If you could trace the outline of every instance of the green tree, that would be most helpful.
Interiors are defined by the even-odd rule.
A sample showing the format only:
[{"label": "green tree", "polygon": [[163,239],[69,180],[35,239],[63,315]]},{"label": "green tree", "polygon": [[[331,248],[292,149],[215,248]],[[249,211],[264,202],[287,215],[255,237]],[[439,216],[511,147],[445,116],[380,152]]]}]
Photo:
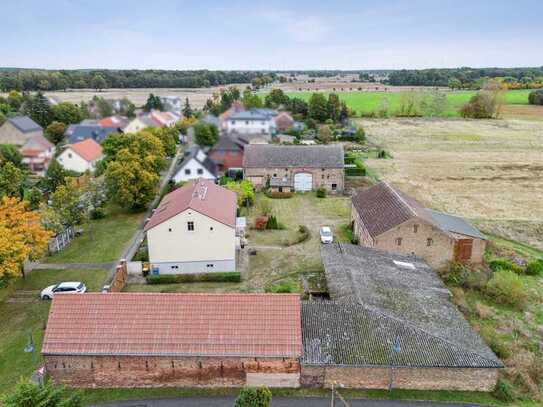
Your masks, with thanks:
[{"label": "green tree", "polygon": [[39,92],[32,96],[29,96],[23,104],[23,114],[28,116],[37,123],[44,127],[48,126],[53,120],[53,115],[49,103],[45,97],[41,92]]},{"label": "green tree", "polygon": [[199,145],[204,146],[211,146],[217,143],[219,138],[218,134],[218,130],[215,126],[204,123],[197,123],[193,126],[195,142]]},{"label": "green tree", "polygon": [[148,98],[144,106],[144,111],[148,112],[152,110],[156,110],[163,111],[164,109],[162,102],[159,96],[155,96],[155,95],[151,93],[148,97]]},{"label": "green tree", "polygon": [[453,90],[457,89],[461,89],[462,85],[461,81],[459,79],[455,78],[451,78],[450,80],[449,78],[448,84],[449,88]]},{"label": "green tree", "polygon": [[0,164],[0,198],[4,196],[15,197],[20,197],[21,195],[23,184],[25,177],[23,172],[20,168],[16,167],[11,161],[6,161]]},{"label": "green tree", "polygon": [[268,407],[271,405],[272,395],[271,391],[267,387],[262,386],[257,388],[243,388],[240,392],[235,402],[235,407]]},{"label": "green tree", "polygon": [[318,138],[323,144],[327,144],[331,142],[332,140],[332,133],[330,128],[328,125],[324,125],[320,127],[319,131]]},{"label": "green tree", "polygon": [[308,104],[308,117],[322,123],[328,119],[328,106],[326,98],[322,93],[313,93],[310,98]]},{"label": "green tree", "polygon": [[54,121],[61,122],[65,124],[71,124],[80,123],[84,118],[82,115],[81,109],[76,105],[72,103],[68,102],[64,102],[52,107],[52,113]]},{"label": "green tree", "polygon": [[537,89],[539,90],[532,91],[529,95],[529,104],[536,105],[543,105],[543,89]]},{"label": "green tree", "polygon": [[65,185],[60,185],[51,195],[51,206],[55,212],[57,212],[64,223],[72,226],[82,223],[86,216],[87,211],[81,201],[82,197],[82,190],[79,188],[75,179],[68,178]]},{"label": "green tree", "polygon": [[11,162],[15,166],[22,169],[24,166],[22,162],[22,156],[21,154],[15,145],[7,144],[0,144],[0,163],[3,161]]},{"label": "green tree", "polygon": [[136,108],[135,104],[131,102],[128,98],[122,98],[120,101],[120,114],[129,118],[131,118],[135,117],[135,112]]},{"label": "green tree", "polygon": [[52,381],[47,380],[43,386],[26,381],[23,378],[17,385],[13,392],[3,397],[2,401],[4,407],[81,407],[83,404],[79,394],[70,392],[63,387],[55,387]]},{"label": "green tree", "polygon": [[265,96],[265,106],[269,108],[273,108],[275,109],[283,106],[287,107],[290,101],[289,97],[280,89],[272,89],[269,94]]},{"label": "green tree", "polygon": [[159,138],[161,142],[167,157],[172,157],[175,155],[177,146],[176,140],[178,139],[179,131],[174,125],[174,127],[154,128],[147,131]]},{"label": "green tree", "polygon": [[5,123],[7,119],[6,115],[2,112],[0,110],[0,126],[1,126]]},{"label": "green tree", "polygon": [[40,189],[36,187],[34,187],[29,191],[27,199],[28,201],[28,205],[31,210],[38,210],[43,200],[44,195]]},{"label": "green tree", "polygon": [[230,181],[226,183],[225,187],[231,191],[236,192],[238,205],[239,207],[246,206],[252,206],[254,202],[254,193],[253,186],[251,182],[247,180],[243,180],[240,182]]},{"label": "green tree", "polygon": [[155,172],[147,170],[142,164],[140,157],[126,149],[122,149],[117,155],[116,160],[108,164],[105,174],[106,184],[110,197],[122,207],[134,210],[143,210],[153,199],[157,191],[159,177]]},{"label": "green tree", "polygon": [[261,98],[255,93],[248,89],[246,89],[243,93],[243,95],[242,102],[246,109],[257,108],[261,108],[263,107],[263,103]]},{"label": "green tree", "polygon": [[107,83],[103,75],[98,73],[96,74],[95,74],[91,81],[91,87],[97,90],[97,91],[101,91],[102,89],[107,88]]},{"label": "green tree", "polygon": [[328,96],[327,107],[328,119],[330,119],[334,122],[338,122],[340,118],[341,111],[342,105],[340,99],[338,95],[334,93],[330,93]]},{"label": "green tree", "polygon": [[19,110],[24,100],[23,96],[18,92],[14,90],[12,90],[9,94],[7,98],[7,103],[11,106],[12,110],[16,111]]},{"label": "green tree", "polygon": [[53,192],[60,186],[66,184],[66,178],[69,174],[60,164],[57,160],[52,160],[46,172],[45,177],[45,184],[48,191]]},{"label": "green tree", "polygon": [[192,117],[194,112],[193,111],[190,105],[188,97],[185,99],[185,103],[184,106],[182,110],[183,116],[186,118],[190,118]]},{"label": "green tree", "polygon": [[46,127],[44,134],[47,139],[52,143],[56,145],[61,142],[64,138],[64,134],[66,130],[66,125],[63,123],[58,121],[54,121]]}]

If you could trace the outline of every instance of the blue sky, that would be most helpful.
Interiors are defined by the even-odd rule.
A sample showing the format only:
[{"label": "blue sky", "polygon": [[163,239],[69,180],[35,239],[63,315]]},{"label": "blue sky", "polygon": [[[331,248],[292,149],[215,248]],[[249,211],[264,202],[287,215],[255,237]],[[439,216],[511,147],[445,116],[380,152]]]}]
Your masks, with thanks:
[{"label": "blue sky", "polygon": [[201,69],[353,69],[451,67],[464,66],[543,66],[543,0],[492,1],[488,0],[468,0],[305,1],[261,1],[121,0],[1,0],[0,5],[0,66],[47,68],[128,68]]}]

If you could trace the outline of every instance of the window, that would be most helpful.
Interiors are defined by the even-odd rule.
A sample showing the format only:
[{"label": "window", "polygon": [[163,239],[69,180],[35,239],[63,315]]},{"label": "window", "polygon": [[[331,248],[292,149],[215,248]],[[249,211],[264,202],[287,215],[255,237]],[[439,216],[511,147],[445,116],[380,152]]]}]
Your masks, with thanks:
[{"label": "window", "polygon": [[185,169],[185,175],[190,175],[191,174],[191,170],[189,169]]},{"label": "window", "polygon": [[231,122],[231,125],[235,125],[235,121],[233,119]]},{"label": "window", "polygon": [[197,169],[197,174],[202,175],[203,173],[203,169],[199,168],[201,169]]},{"label": "window", "polygon": [[212,227],[210,227],[210,231],[213,231],[215,229]]},{"label": "window", "polygon": [[172,228],[168,228],[168,231],[171,232],[172,232]]},{"label": "window", "polygon": [[283,188],[282,187],[278,187],[278,192],[283,192]]},{"label": "window", "polygon": [[194,231],[194,222],[192,221],[188,221],[187,224],[187,230],[190,231]]},{"label": "window", "polygon": [[72,153],[68,153],[68,158],[72,158]]},{"label": "window", "polygon": [[245,121],[245,125],[249,125],[249,121]]},{"label": "window", "polygon": [[206,267],[209,268],[213,268],[214,266],[214,264],[207,264]]},{"label": "window", "polygon": [[275,173],[274,172],[273,177],[277,177],[277,173]]},{"label": "window", "polygon": [[418,229],[418,226],[420,225],[415,225],[417,224],[413,225],[413,229],[414,233],[417,233]]},{"label": "window", "polygon": [[402,242],[402,238],[396,238],[395,241],[397,246],[401,246]]},{"label": "window", "polygon": [[171,266],[171,269],[175,269],[175,270],[179,269],[179,266],[177,265],[173,266]]},{"label": "window", "polygon": [[335,191],[337,188],[337,184],[333,183],[332,185],[331,183],[331,189]]},{"label": "window", "polygon": [[429,247],[433,245],[433,240],[432,238],[428,238],[427,241],[427,246]]},{"label": "window", "polygon": [[321,177],[323,180],[325,178],[324,174],[322,174]]}]

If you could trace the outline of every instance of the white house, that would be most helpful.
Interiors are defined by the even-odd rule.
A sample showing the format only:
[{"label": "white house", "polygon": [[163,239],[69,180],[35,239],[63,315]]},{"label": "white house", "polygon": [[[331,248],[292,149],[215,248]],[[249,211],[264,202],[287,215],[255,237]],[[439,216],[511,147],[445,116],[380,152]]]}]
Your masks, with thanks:
[{"label": "white house", "polygon": [[236,221],[237,199],[235,193],[214,183],[213,181],[200,178],[166,195],[144,228],[147,238],[151,273],[155,275],[215,272],[231,272],[236,270]]},{"label": "white house", "polygon": [[214,181],[217,179],[218,170],[216,165],[199,146],[192,146],[173,177],[174,183],[185,182],[199,178],[202,178]]},{"label": "white house", "polygon": [[162,127],[160,123],[153,118],[150,114],[143,114],[131,120],[123,129],[123,133],[136,133],[146,128],[152,127],[150,128]]},{"label": "white house", "polygon": [[241,134],[261,134],[270,135],[276,133],[276,127],[275,116],[277,116],[277,112],[271,109],[251,109],[251,110],[236,112],[231,115],[226,122],[226,129],[228,133]]},{"label": "white house", "polygon": [[87,139],[77,143],[67,145],[62,153],[57,157],[57,161],[67,170],[70,170],[82,173],[86,171],[94,171],[97,162],[103,158],[102,149],[98,143],[92,139]]},{"label": "white house", "polygon": [[55,146],[50,142],[41,134],[33,135],[21,148],[20,151],[22,158],[22,162],[28,166],[33,173],[43,176],[49,165],[53,157],[55,150]]}]

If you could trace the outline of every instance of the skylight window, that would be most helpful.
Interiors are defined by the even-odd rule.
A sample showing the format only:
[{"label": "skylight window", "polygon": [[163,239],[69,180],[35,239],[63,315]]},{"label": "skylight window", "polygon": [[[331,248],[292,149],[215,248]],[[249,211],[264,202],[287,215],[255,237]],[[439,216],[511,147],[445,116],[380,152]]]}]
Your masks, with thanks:
[{"label": "skylight window", "polygon": [[393,262],[396,266],[407,269],[411,270],[415,270],[415,266],[412,263],[399,261],[393,260]]}]

